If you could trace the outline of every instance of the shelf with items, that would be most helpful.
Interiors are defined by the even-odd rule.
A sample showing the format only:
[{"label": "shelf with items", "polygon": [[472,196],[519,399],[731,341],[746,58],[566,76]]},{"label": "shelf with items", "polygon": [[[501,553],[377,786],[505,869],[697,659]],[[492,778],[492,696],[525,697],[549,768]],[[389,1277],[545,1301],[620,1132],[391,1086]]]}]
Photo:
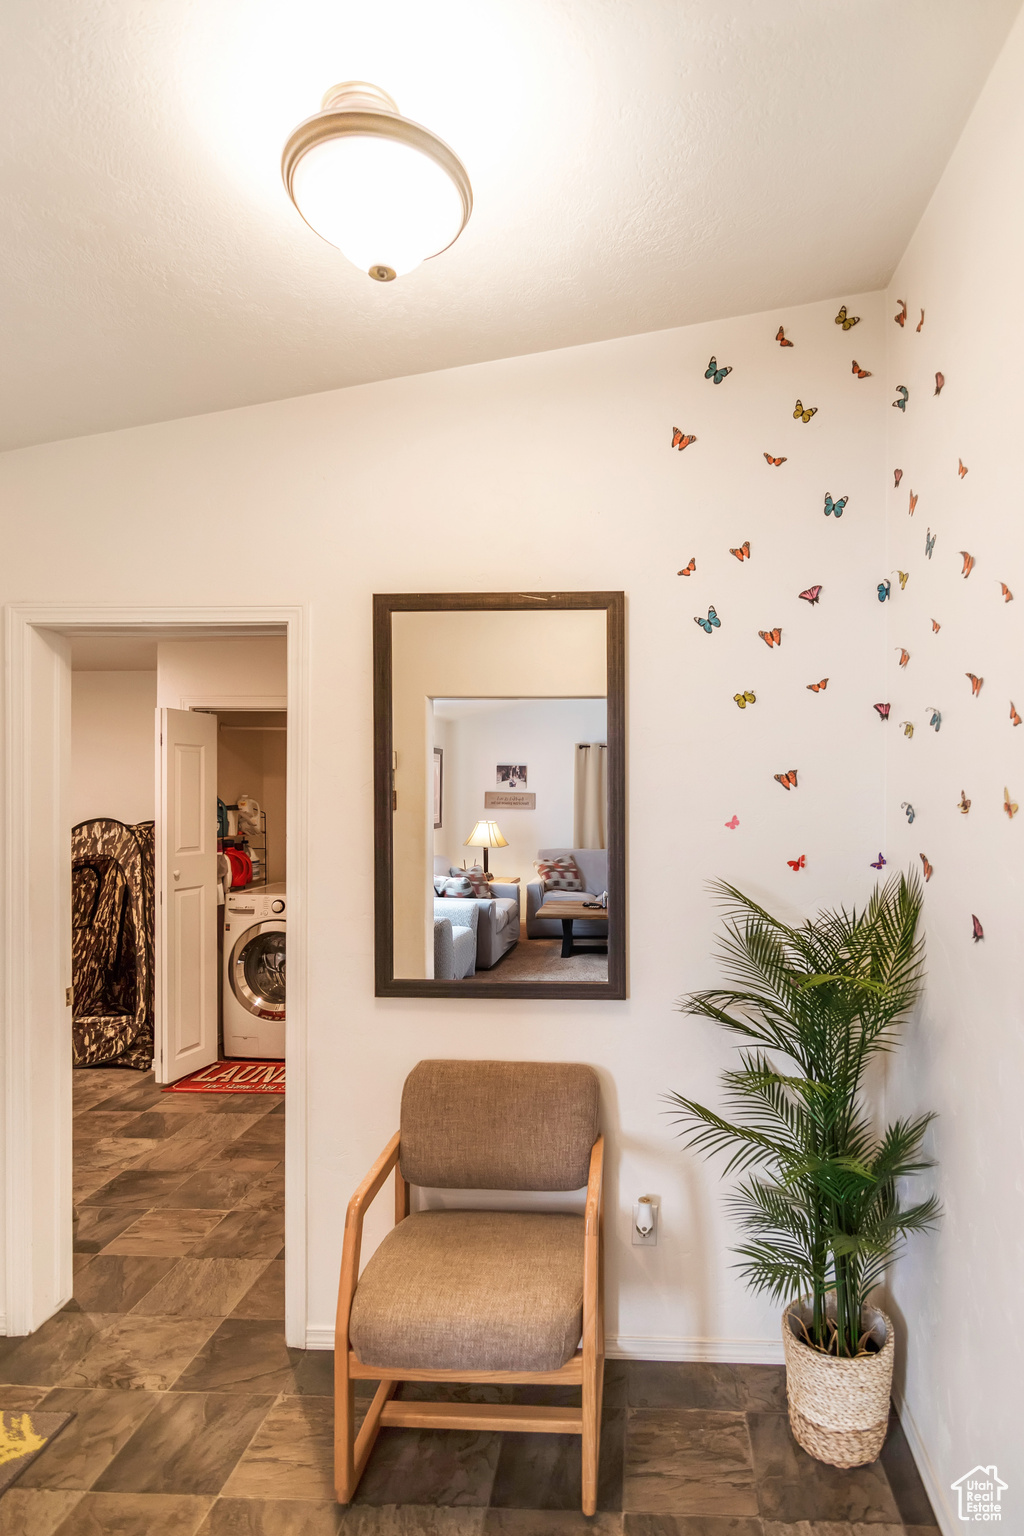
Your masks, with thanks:
[{"label": "shelf with items", "polygon": [[[238,832],[226,835],[219,835],[217,841],[217,849],[220,854],[230,848],[235,848],[247,853],[253,862],[254,870],[253,878],[244,889],[263,887],[269,885],[269,858],[267,820],[266,813],[260,810],[260,826],[261,836],[255,839]],[[237,804],[225,804],[225,810],[237,812]],[[257,858],[259,862],[260,875],[257,880],[255,873]]]}]

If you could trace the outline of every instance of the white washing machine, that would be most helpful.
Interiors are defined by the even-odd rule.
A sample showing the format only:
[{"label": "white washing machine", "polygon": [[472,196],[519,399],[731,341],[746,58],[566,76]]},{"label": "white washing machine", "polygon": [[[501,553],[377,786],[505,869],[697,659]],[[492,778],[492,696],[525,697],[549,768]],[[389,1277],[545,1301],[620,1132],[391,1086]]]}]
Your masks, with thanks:
[{"label": "white washing machine", "polygon": [[285,1059],[286,896],[284,884],[228,892],[225,904],[223,962],[223,1030],[224,1052],[226,1057]]}]

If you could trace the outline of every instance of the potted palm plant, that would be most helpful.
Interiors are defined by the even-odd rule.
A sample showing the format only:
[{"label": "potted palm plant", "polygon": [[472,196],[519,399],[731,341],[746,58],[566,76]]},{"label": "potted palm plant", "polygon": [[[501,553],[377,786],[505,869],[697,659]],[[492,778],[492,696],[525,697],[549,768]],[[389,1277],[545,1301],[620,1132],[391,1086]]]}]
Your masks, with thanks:
[{"label": "potted palm plant", "polygon": [[751,1288],[786,1304],[782,1321],[790,1423],[797,1441],[815,1458],[842,1467],[874,1461],[885,1439],[895,1346],[890,1319],[868,1299],[908,1235],[933,1225],[940,1211],[935,1197],[905,1205],[897,1183],[931,1165],[920,1150],[931,1114],[874,1129],[862,1091],[871,1058],[896,1046],[899,1022],[912,1008],[923,980],[923,941],[917,934],[922,895],[917,877],[894,876],[874,892],[864,911],[823,911],[799,927],[787,925],[729,884],[714,887],[727,912],[720,952],[724,973],[738,985],[697,992],[681,1000],[681,1011],[713,1020],[745,1041],[738,1068],[723,1073],[723,1113],[675,1093],[669,1096],[688,1145],[706,1154],[728,1152],[725,1174],[741,1174],[727,1201],[749,1238],[738,1249],[739,1269]]}]

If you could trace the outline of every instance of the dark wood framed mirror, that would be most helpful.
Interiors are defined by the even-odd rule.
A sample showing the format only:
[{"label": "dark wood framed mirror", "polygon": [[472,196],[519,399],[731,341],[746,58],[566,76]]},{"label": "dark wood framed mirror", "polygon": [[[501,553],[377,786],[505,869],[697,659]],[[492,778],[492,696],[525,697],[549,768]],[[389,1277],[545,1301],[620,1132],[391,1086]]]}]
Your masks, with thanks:
[{"label": "dark wood framed mirror", "polygon": [[377,996],[623,999],[626,995],[624,594],[620,592],[379,594],[373,598],[375,841],[375,975]]}]

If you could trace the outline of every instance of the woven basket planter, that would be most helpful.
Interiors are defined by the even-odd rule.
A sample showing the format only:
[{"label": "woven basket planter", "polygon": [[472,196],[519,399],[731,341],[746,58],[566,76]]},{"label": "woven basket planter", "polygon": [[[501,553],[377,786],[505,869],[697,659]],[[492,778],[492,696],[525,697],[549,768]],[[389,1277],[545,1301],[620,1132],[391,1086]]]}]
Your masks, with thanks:
[{"label": "woven basket planter", "polygon": [[[804,1298],[792,1303],[783,1316],[782,1328],[786,1366],[789,1419],[795,1439],[813,1458],[844,1469],[872,1462],[878,1457],[885,1439],[888,1422],[894,1358],[894,1341],[891,1321],[884,1312],[867,1306],[864,1310],[863,1326],[882,1347],[878,1352],[852,1359],[826,1355],[804,1342],[800,1321],[810,1326],[813,1310]],[[834,1292],[828,1298],[828,1313],[834,1316]]]}]

